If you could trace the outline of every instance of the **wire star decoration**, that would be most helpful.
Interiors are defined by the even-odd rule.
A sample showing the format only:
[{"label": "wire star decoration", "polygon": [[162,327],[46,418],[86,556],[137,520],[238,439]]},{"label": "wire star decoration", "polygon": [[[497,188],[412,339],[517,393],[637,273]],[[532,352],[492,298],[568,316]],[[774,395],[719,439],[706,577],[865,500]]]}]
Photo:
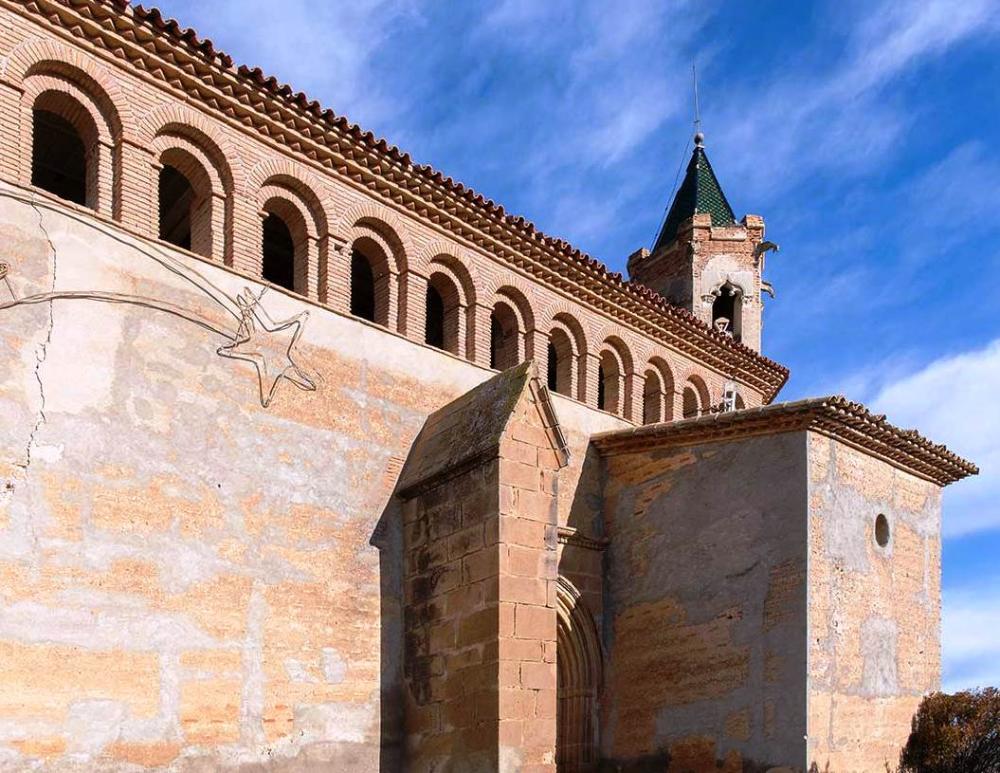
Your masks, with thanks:
[{"label": "wire star decoration", "polygon": [[219,348],[217,352],[219,356],[247,361],[254,365],[258,374],[261,405],[266,408],[270,405],[280,381],[284,378],[303,391],[316,391],[316,384],[293,360],[292,351],[302,332],[308,313],[304,311],[280,323],[268,324],[258,312],[259,300],[248,288],[236,298],[241,314],[241,319],[233,342]]}]

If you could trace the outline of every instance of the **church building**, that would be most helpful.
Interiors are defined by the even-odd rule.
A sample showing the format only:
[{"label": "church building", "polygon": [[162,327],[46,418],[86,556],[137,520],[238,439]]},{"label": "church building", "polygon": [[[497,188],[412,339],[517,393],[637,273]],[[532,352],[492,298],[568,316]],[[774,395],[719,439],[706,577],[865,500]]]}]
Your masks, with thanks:
[{"label": "church building", "polygon": [[921,697],[940,686],[941,488],[977,471],[957,455],[841,396],[779,402],[788,370],[762,354],[765,263],[775,250],[758,215],[735,216],[700,136],[655,244],[628,257],[628,278],[260,71],[237,63],[189,28],[125,0],[0,0],[0,768],[5,771],[341,771],[347,773],[879,771],[896,762]]}]

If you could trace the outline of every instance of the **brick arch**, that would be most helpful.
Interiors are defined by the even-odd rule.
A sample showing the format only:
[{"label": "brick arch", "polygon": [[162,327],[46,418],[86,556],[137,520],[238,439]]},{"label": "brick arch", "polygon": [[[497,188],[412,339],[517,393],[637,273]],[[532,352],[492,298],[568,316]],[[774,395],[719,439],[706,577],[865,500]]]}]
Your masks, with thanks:
[{"label": "brick arch", "polygon": [[34,109],[39,108],[58,114],[74,126],[85,146],[87,161],[87,182],[86,205],[105,215],[113,215],[120,196],[120,171],[116,162],[120,154],[120,132],[98,96],[90,89],[58,73],[36,72],[25,78],[18,108],[20,127],[19,156],[17,178],[25,185],[31,185],[34,145]]},{"label": "brick arch", "polygon": [[442,243],[435,243],[421,252],[413,261],[413,269],[429,275],[433,271],[443,267],[451,274],[461,290],[463,306],[471,307],[477,302],[478,292],[474,278],[468,267],[453,246]]},{"label": "brick arch", "polygon": [[[321,246],[325,246],[325,241],[320,241],[322,222],[317,220],[317,214],[306,198],[301,194],[299,186],[288,185],[281,177],[267,179],[260,187],[255,189],[255,200],[261,225],[269,214],[274,214],[282,218],[290,230],[295,243],[294,284],[295,292],[313,298],[319,297],[318,280],[325,257],[321,251]],[[261,250],[259,265],[264,266],[264,256]],[[257,242],[263,249],[263,238]]]},{"label": "brick arch", "polygon": [[302,169],[284,158],[271,158],[255,165],[247,175],[244,185],[245,195],[260,202],[260,190],[269,185],[282,187],[293,193],[309,213],[312,228],[316,238],[325,238],[329,232],[328,202],[322,201],[316,191],[321,189],[319,182],[310,174],[304,174]]},{"label": "brick arch", "polygon": [[[567,306],[561,305],[555,309],[550,309],[545,326],[551,342],[555,329],[564,331],[572,346],[572,351],[568,354],[572,359],[569,376],[570,386],[569,396],[584,402],[587,398],[588,347],[587,336],[582,324]],[[557,348],[557,355],[562,359],[566,354]],[[559,371],[557,379],[565,379],[566,375]],[[546,364],[549,355],[546,351]]]},{"label": "brick arch", "polygon": [[609,348],[613,350],[620,361],[622,366],[626,373],[634,373],[634,360],[630,348],[621,337],[616,334],[608,334],[602,342],[601,348]]},{"label": "brick arch", "polygon": [[[645,371],[643,375],[643,423],[671,421],[674,417],[674,392],[675,388],[673,372],[668,362],[662,357],[657,354],[648,359]],[[651,371],[657,383],[653,383],[647,374]]]},{"label": "brick arch", "polygon": [[196,111],[181,105],[167,104],[156,108],[144,117],[139,127],[139,141],[143,147],[150,147],[159,137],[181,137],[198,146],[212,162],[222,183],[225,194],[230,196],[235,190],[245,187],[245,181],[236,179],[240,169],[230,161],[237,156],[237,151],[229,138],[212,122]]},{"label": "brick arch", "polygon": [[458,324],[458,336],[466,358],[474,362],[476,355],[476,324],[479,295],[475,279],[464,261],[453,252],[448,253],[439,253],[428,263],[428,279],[432,277],[434,273],[443,271],[449,273],[460,289],[462,307]]},{"label": "brick arch", "polygon": [[[494,305],[497,300],[506,300],[513,304],[520,317],[522,324],[522,332],[530,336],[536,328],[535,314],[532,305],[529,300],[529,291],[518,283],[501,282],[492,292],[493,301]],[[531,356],[530,349],[526,355]]]},{"label": "brick arch", "polygon": [[314,213],[309,204],[296,190],[277,181],[270,181],[257,189],[256,201],[260,212],[270,212],[269,206],[273,206],[274,202],[279,201],[285,202],[286,212],[289,207],[297,213],[305,230],[305,235],[311,240],[318,240],[320,229]]},{"label": "brick arch", "polygon": [[329,253],[330,258],[320,286],[327,288],[326,302],[342,312],[349,309],[351,265],[351,247],[360,229],[377,238],[385,251],[390,264],[391,282],[387,290],[388,326],[422,341],[423,331],[408,330],[408,325],[418,327],[416,320],[408,320],[412,313],[409,295],[414,295],[413,303],[422,304],[424,287],[424,278],[411,276],[409,272],[413,251],[402,221],[392,211],[373,202],[361,202],[345,209],[330,221],[330,235],[336,245]]},{"label": "brick arch", "polygon": [[548,328],[546,352],[544,357],[546,381],[548,388],[567,396],[574,397],[578,392],[577,374],[579,358],[577,345],[570,329],[560,321],[553,321]]},{"label": "brick arch", "polygon": [[331,221],[331,233],[336,240],[343,241],[343,236],[351,228],[360,223],[367,223],[371,226],[383,231],[383,235],[389,242],[398,242],[398,251],[397,262],[401,272],[406,271],[415,252],[409,228],[403,218],[394,211],[374,201],[365,200],[349,206]]},{"label": "brick arch", "polygon": [[503,284],[492,293],[491,309],[495,309],[501,303],[505,304],[513,310],[518,320],[517,362],[535,357],[535,337],[536,327],[534,311],[528,299],[528,293],[515,284]]},{"label": "brick arch", "polygon": [[234,193],[237,188],[236,174],[230,160],[235,154],[234,148],[212,123],[188,108],[176,105],[166,105],[152,111],[144,120],[140,128],[143,146],[153,150],[152,164],[157,174],[162,163],[163,153],[177,148],[195,158],[212,180],[211,223],[211,257],[233,266],[235,246],[235,206]]},{"label": "brick arch", "polygon": [[[164,164],[164,156],[173,151],[178,151],[188,158],[186,164],[196,164],[195,175],[203,175],[206,179],[213,195],[221,197],[226,195],[227,187],[223,177],[213,159],[205,151],[200,144],[193,142],[186,137],[161,134],[147,145],[152,152],[154,166],[158,168]],[[186,169],[178,169],[184,173]]]},{"label": "brick arch", "polygon": [[113,141],[119,143],[123,137],[133,138],[138,135],[137,124],[128,98],[111,72],[88,57],[81,51],[56,41],[32,38],[19,43],[0,64],[0,77],[25,91],[30,78],[42,75],[58,77],[75,84],[79,88],[87,92],[105,118]]},{"label": "brick arch", "polygon": [[329,264],[330,276],[327,283],[328,289],[333,291],[335,297],[325,299],[336,307],[351,313],[356,313],[353,307],[355,253],[364,258],[371,272],[371,283],[370,292],[374,294],[372,321],[384,327],[391,327],[398,318],[397,298],[398,272],[395,247],[379,231],[360,222],[346,232],[346,242],[342,249],[333,251]]},{"label": "brick arch", "polygon": [[156,204],[150,208],[150,233],[162,235],[159,219],[162,205],[159,199],[159,181],[162,168],[169,165],[178,171],[188,180],[195,194],[190,213],[191,237],[190,250],[197,254],[220,261],[227,257],[227,244],[231,243],[231,231],[227,224],[231,222],[231,212],[228,207],[229,199],[226,194],[226,186],[215,164],[199,145],[182,136],[159,135],[148,145],[153,152],[154,183],[156,190],[152,199]]},{"label": "brick arch", "polygon": [[695,401],[696,411],[695,416],[704,414],[711,406],[711,400],[708,388],[703,378],[695,373],[690,373],[684,380],[681,391],[682,406],[681,411],[683,418],[691,418],[691,405],[689,393],[693,393]]},{"label": "brick arch", "polygon": [[358,224],[346,232],[346,247],[351,248],[360,240],[370,241],[378,250],[378,260],[384,263],[384,270],[395,276],[398,272],[393,245],[385,238],[381,232],[362,224]]},{"label": "brick arch", "polygon": [[[55,94],[64,95],[77,103],[86,113],[96,133],[95,139],[110,146],[116,142],[116,131],[108,116],[93,93],[74,82],[55,74],[39,73],[29,77],[25,83],[21,101],[30,111],[39,97],[45,94]],[[72,118],[71,123],[77,123]]]},{"label": "brick arch", "polygon": [[583,326],[574,312],[567,306],[560,306],[550,312],[548,322],[550,327],[555,323],[560,324],[570,332],[577,350],[577,354],[581,356],[585,355],[588,350],[588,336]]},{"label": "brick arch", "polygon": [[[597,356],[599,367],[603,370],[605,403],[604,410],[629,419],[635,414],[632,396],[635,382],[634,361],[631,351],[622,338],[615,334],[609,334],[603,340],[598,349]],[[598,379],[600,389],[600,375]]]}]

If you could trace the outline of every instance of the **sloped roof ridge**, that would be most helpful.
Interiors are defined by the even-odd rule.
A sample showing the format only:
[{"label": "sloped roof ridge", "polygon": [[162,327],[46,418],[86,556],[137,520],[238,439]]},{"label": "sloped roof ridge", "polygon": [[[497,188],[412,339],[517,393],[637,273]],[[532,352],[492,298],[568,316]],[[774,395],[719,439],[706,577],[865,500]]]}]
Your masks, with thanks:
[{"label": "sloped roof ridge", "polygon": [[889,461],[908,468],[926,478],[942,484],[951,483],[979,472],[977,465],[950,451],[945,445],[934,443],[913,429],[902,429],[890,423],[885,415],[872,413],[862,404],[840,395],[831,395],[730,412],[710,414],[682,420],[596,434],[590,439],[601,453],[610,454],[644,450],[662,443],[712,442],[758,434],[812,429],[831,435]]},{"label": "sloped roof ridge", "polygon": [[[290,106],[310,115],[317,122],[324,121],[332,128],[348,135],[355,141],[388,158],[477,208],[500,225],[540,243],[557,257],[587,272],[594,278],[682,324],[690,331],[771,373],[771,389],[767,399],[772,399],[787,379],[789,372],[786,367],[717,331],[687,310],[673,305],[653,290],[636,282],[625,280],[620,272],[611,272],[604,264],[563,239],[546,235],[524,216],[508,214],[501,205],[428,165],[414,163],[409,154],[329,109],[274,77],[265,75],[259,67],[235,66],[232,56],[216,49],[211,39],[200,37],[193,28],[185,27],[153,6],[149,7],[126,0],[83,0],[83,4],[94,3],[149,24],[159,32],[167,34],[178,44],[207,63],[248,81],[252,86],[286,102]],[[53,0],[71,9],[81,5],[80,0]]]}]

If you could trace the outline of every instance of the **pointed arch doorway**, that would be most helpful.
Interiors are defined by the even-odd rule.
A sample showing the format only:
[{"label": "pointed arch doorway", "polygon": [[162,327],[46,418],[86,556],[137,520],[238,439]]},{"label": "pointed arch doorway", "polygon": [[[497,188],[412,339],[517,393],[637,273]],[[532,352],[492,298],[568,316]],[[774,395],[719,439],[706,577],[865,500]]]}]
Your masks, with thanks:
[{"label": "pointed arch doorway", "polygon": [[565,578],[559,577],[557,589],[557,770],[561,773],[589,773],[597,770],[599,761],[598,746],[598,698],[601,682],[601,650],[595,622],[576,588]]}]

